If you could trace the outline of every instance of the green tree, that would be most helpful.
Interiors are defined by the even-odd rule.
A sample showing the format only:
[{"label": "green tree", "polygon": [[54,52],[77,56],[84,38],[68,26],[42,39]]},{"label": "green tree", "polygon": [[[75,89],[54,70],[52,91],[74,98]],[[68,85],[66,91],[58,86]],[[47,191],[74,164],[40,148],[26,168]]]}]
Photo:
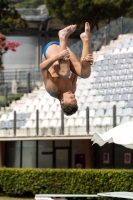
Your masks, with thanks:
[{"label": "green tree", "polygon": [[130,17],[129,10],[131,14],[131,5],[133,11],[133,0],[78,0],[74,1],[70,0],[45,0],[45,4],[47,7],[50,15],[60,19],[63,23],[67,25],[70,24],[75,24],[75,23],[83,27],[85,22],[87,21],[90,23],[91,29],[92,31],[95,26],[96,26],[98,30],[98,26],[99,22],[103,20],[107,23],[121,16],[126,16],[129,14]]},{"label": "green tree", "polygon": [[127,15],[125,16],[132,18],[133,18],[133,2],[128,9]]},{"label": "green tree", "polygon": [[0,30],[2,33],[6,33],[13,30],[17,28],[24,28],[28,27],[27,22],[23,19],[22,19],[20,15],[17,11],[14,6],[13,7],[10,0],[0,0]]}]

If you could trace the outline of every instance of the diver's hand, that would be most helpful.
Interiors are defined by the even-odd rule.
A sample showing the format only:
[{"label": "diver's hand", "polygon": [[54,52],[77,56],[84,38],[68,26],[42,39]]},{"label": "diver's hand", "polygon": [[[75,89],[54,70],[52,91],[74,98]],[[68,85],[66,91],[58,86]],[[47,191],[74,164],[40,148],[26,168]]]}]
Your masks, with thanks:
[{"label": "diver's hand", "polygon": [[70,56],[69,51],[68,50],[64,50],[60,52],[59,55],[59,59],[65,60],[69,60]]},{"label": "diver's hand", "polygon": [[88,54],[83,60],[89,62],[90,62],[91,66],[93,63],[93,55],[92,54]]}]

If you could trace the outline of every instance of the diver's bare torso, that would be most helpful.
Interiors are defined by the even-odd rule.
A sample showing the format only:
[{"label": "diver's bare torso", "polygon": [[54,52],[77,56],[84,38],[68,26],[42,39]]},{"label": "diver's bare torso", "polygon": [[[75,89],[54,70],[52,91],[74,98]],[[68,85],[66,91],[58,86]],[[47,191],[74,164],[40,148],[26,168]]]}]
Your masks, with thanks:
[{"label": "diver's bare torso", "polygon": [[58,75],[55,71],[52,65],[49,69],[50,70],[44,70],[42,73],[42,77],[45,84],[45,88],[48,93],[53,97],[58,98],[59,94],[64,93],[62,92],[72,91],[70,92],[75,93],[76,87],[77,75],[76,75],[72,73],[70,78],[65,78],[65,79]]}]

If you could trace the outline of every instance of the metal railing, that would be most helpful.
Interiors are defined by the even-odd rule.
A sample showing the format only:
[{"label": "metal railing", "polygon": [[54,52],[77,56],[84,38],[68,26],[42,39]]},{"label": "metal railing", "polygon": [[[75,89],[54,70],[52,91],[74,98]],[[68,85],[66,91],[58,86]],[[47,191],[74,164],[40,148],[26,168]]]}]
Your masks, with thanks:
[{"label": "metal railing", "polygon": [[[40,128],[39,117],[40,111],[38,110],[36,110],[36,116],[34,120],[36,123],[36,127],[35,125],[34,130],[30,136],[30,134],[24,135],[30,137],[31,135],[32,137],[34,132],[34,137],[35,136],[39,136],[50,135],[49,131],[45,130],[51,128],[53,129],[53,133],[55,132],[54,129],[59,128],[57,136],[58,135],[62,136],[67,134],[68,135],[72,133],[71,130],[69,133],[68,129],[66,132],[65,127],[66,129],[64,118],[65,120],[64,114],[61,110],[60,121],[60,126],[61,127],[56,127],[56,125],[52,127],[47,126],[47,125]],[[20,135],[17,132],[18,128],[19,130],[21,129],[21,127],[17,128],[19,127],[17,125],[18,119],[17,114],[21,114],[14,111],[13,116],[13,125],[11,129],[12,129],[13,129],[13,135],[9,137],[17,137]],[[83,127],[83,129],[81,133],[81,135],[89,135],[90,131],[90,121],[89,110],[90,110],[88,106],[86,109],[86,127]],[[116,107],[115,104],[112,108],[112,125],[108,126],[111,128],[115,127],[117,126],[116,119]],[[31,120],[28,115],[28,117],[27,119],[26,117],[25,124],[27,120]],[[28,129],[30,129],[34,128],[31,125],[31,128],[29,126]],[[40,134],[40,130],[43,129],[43,133],[41,132]],[[26,131],[26,126],[24,129],[24,124],[23,127],[23,131],[25,128]],[[47,120],[49,119],[45,119],[45,116],[43,120]],[[73,127],[71,126],[70,128],[74,128],[74,124]],[[57,134],[53,134],[52,134],[53,136]],[[7,127],[7,129],[10,129],[10,128]],[[31,114],[30,112],[29,116]],[[105,116],[100,116],[103,117]],[[78,128],[80,127],[79,125]],[[46,133],[47,131],[47,135]],[[102,125],[101,126],[102,128]],[[5,136],[6,138],[6,135]]]},{"label": "metal railing", "polygon": [[[39,70],[27,69],[25,70],[19,70],[21,71],[14,70],[10,71],[8,70],[4,70],[0,72],[0,106],[7,106],[8,104],[8,100],[9,94],[12,94],[13,92],[13,81],[15,81],[16,87],[17,92],[15,93],[20,94],[29,93],[36,87],[37,87],[41,86],[42,82],[41,74]],[[6,100],[3,100],[4,99]]]},{"label": "metal railing", "polygon": [[19,13],[20,14],[23,16],[41,16],[45,14],[48,14],[48,11],[45,5],[43,5],[37,8],[17,8],[17,10]]},{"label": "metal railing", "polygon": [[[103,27],[96,31],[92,33],[91,34],[91,42],[90,40],[91,49],[92,53],[94,51],[98,51],[103,46],[105,46],[109,44],[111,40],[116,40],[120,34],[121,35],[126,34],[133,33],[133,19],[130,18],[120,17],[119,18],[113,21],[106,26]],[[70,46],[70,47],[72,50],[77,56],[78,57],[80,57],[82,48],[82,43],[79,39],[79,41]]]},{"label": "metal railing", "polygon": [[17,8],[18,13],[25,19],[28,21],[30,20],[31,22],[31,20],[34,21],[40,21],[44,20],[43,21],[49,18],[48,10],[47,9],[45,5],[43,5],[37,8]]}]

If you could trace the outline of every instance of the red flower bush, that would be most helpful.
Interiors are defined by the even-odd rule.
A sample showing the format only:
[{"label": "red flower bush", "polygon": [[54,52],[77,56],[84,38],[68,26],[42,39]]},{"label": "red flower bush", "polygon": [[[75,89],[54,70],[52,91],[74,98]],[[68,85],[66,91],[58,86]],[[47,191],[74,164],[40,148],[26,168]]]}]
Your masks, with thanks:
[{"label": "red flower bush", "polygon": [[7,41],[5,35],[4,36],[1,32],[0,35],[0,70],[3,69],[2,63],[3,65],[2,60],[2,55],[8,51],[8,50],[15,51],[16,51],[16,48],[21,44],[18,42],[13,42]]},{"label": "red flower bush", "polygon": [[16,48],[20,45],[19,42],[13,42],[7,41],[6,40],[5,49],[9,50],[16,51]]}]

